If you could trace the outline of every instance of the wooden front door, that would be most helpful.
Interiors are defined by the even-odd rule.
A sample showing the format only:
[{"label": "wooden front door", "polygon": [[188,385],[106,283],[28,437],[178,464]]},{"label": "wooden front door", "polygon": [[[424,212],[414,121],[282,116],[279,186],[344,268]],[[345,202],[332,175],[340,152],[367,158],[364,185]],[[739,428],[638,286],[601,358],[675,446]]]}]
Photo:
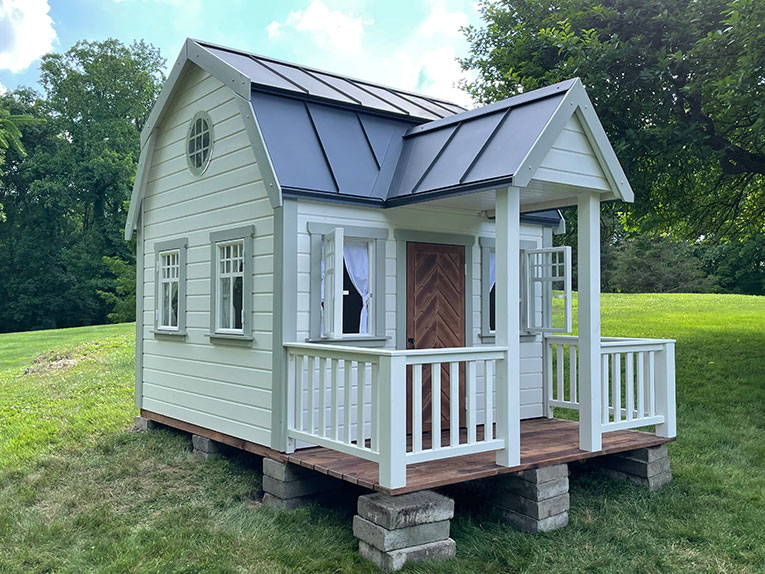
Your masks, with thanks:
[{"label": "wooden front door", "polygon": [[[407,348],[421,349],[465,346],[465,246],[407,242],[407,304],[406,313],[407,319],[406,336]],[[432,401],[431,368],[425,365],[422,372],[423,385],[422,390],[423,430],[431,429]],[[449,365],[443,364],[441,370],[441,429],[448,429],[450,408],[449,399],[450,380]],[[460,426],[464,425],[464,364],[460,370],[459,399]],[[409,401],[411,406],[411,366],[408,370],[407,385]],[[408,429],[411,430],[411,412],[407,412]]]}]

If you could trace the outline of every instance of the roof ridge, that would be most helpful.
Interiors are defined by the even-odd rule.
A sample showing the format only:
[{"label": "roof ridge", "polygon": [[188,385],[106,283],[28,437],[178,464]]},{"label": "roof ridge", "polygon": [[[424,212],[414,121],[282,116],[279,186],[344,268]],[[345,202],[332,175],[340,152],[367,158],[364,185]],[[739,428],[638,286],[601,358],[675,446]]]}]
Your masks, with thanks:
[{"label": "roof ridge", "polygon": [[472,119],[498,112],[557,95],[571,89],[580,80],[577,76],[554,84],[523,93],[467,111],[456,113],[450,116],[430,121],[411,128],[403,137],[408,137],[442,128],[468,119]]},{"label": "roof ridge", "polygon": [[293,67],[305,71],[323,74],[342,80],[349,80],[363,84],[377,87],[397,93],[418,97],[435,102],[444,104],[468,111],[465,107],[445,99],[378,83],[368,80],[340,74],[340,73],[307,66],[293,62],[226,46],[194,38],[188,38],[203,47],[208,47],[242,55],[261,59],[279,64]]}]

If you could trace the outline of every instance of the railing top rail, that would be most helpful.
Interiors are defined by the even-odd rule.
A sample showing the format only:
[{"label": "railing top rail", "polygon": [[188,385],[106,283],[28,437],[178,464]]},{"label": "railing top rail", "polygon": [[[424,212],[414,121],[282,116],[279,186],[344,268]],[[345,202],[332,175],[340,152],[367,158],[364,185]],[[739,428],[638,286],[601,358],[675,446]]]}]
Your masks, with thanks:
[{"label": "railing top rail", "polygon": [[452,355],[484,353],[493,353],[506,351],[508,347],[498,346],[482,346],[424,349],[405,349],[401,350],[395,349],[371,348],[312,343],[286,342],[283,347],[294,350],[323,352],[344,353],[359,355],[367,355],[373,357],[380,357],[384,356],[391,357],[415,357],[430,356],[437,357],[441,355]]},{"label": "railing top rail", "polygon": [[[632,337],[601,337],[601,347],[635,346],[637,345],[653,345],[671,343],[676,343],[675,339],[660,339]],[[579,337],[575,335],[547,335],[544,337],[547,342],[553,343],[578,344]]]}]

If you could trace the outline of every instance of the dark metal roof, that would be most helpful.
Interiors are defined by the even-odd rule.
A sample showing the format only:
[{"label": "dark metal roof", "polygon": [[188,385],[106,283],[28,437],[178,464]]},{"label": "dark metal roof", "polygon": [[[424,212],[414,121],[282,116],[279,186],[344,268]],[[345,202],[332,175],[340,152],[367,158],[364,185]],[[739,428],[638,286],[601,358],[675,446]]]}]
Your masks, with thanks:
[{"label": "dark metal roof", "polygon": [[463,191],[491,182],[495,184],[509,183],[560,104],[572,81],[567,81],[547,88],[453,116],[447,119],[431,122],[415,127],[405,135],[403,147],[387,200],[398,203],[407,198],[452,190]]},{"label": "dark metal roof", "polygon": [[379,112],[411,117],[423,121],[440,119],[465,111],[465,108],[443,100],[346,77],[327,72],[202,42],[197,43],[218,58],[237,69],[251,80],[254,89],[291,93],[299,97],[330,100],[334,103],[356,108],[365,108]]}]

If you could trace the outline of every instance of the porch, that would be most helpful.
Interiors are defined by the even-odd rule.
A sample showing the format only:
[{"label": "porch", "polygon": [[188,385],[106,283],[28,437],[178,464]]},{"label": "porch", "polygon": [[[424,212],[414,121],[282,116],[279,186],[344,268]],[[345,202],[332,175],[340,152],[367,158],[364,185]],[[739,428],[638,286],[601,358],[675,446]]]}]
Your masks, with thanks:
[{"label": "porch", "polygon": [[[286,343],[288,359],[287,376],[287,461],[369,488],[395,495],[530,468],[557,464],[663,444],[675,436],[674,373],[674,340],[602,338],[599,351],[597,392],[592,394],[591,379],[583,380],[578,336],[544,336],[543,341],[543,411],[547,418],[512,421],[507,400],[500,400],[504,390],[502,381],[508,349],[500,346],[405,350],[373,349],[304,343]],[[580,422],[553,418],[556,408],[578,413],[579,419],[597,411],[597,421],[587,420],[585,439],[590,440],[593,428],[598,448],[583,446]],[[656,434],[632,430],[656,424]],[[508,462],[502,452],[518,452],[518,459]],[[588,404],[584,396],[597,396],[597,405]],[[428,395],[442,400],[427,400]]]}]

